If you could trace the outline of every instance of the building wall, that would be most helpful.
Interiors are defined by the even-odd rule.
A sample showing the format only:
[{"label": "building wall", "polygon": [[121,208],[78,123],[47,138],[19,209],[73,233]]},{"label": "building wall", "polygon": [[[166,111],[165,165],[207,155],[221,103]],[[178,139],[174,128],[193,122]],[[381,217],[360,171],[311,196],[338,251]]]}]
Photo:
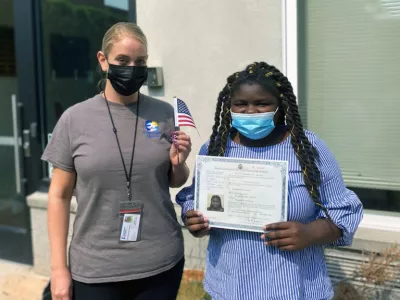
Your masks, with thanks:
[{"label": "building wall", "polygon": [[207,1],[185,0],[142,0],[137,2],[137,22],[147,36],[149,44],[149,66],[162,66],[164,77],[164,87],[159,89],[152,89],[143,88],[142,92],[165,100],[171,103],[174,96],[181,98],[187,103],[196,122],[200,136],[192,129],[187,130],[193,141],[193,149],[192,154],[188,161],[188,165],[193,169],[195,157],[202,143],[206,141],[211,133],[217,96],[225,84],[226,78],[234,72],[243,68],[251,62],[263,60],[282,68],[282,1],[272,0],[229,0]]}]

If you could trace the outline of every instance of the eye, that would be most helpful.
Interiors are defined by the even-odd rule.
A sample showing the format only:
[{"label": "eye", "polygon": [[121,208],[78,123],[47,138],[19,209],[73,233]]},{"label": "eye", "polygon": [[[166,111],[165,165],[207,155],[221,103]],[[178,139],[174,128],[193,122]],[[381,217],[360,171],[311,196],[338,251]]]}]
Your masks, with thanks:
[{"label": "eye", "polygon": [[246,102],[240,101],[236,101],[238,102],[234,102],[233,105],[236,106],[240,107],[247,106],[248,103]]},{"label": "eye", "polygon": [[139,59],[135,61],[135,65],[141,66],[146,65],[146,61],[143,59]]},{"label": "eye", "polygon": [[124,65],[128,64],[128,61],[127,60],[123,58],[119,58],[118,61],[120,64],[120,65]]},{"label": "eye", "polygon": [[261,102],[257,103],[257,107],[258,106],[262,107],[273,106],[274,104],[276,104],[268,101],[259,101]]}]

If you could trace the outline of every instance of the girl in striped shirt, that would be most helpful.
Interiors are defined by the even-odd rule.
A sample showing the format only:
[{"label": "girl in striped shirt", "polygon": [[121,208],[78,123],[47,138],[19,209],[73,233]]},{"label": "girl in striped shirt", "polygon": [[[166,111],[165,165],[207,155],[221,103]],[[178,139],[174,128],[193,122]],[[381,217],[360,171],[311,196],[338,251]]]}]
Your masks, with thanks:
[{"label": "girl in striped shirt", "polygon": [[327,270],[324,254],[324,246],[349,246],[352,242],[353,236],[362,218],[362,205],[356,194],[346,188],[337,162],[325,143],[313,133],[303,128],[292,86],[288,80],[278,69],[264,62],[250,64],[247,68],[228,77],[227,83],[219,95],[215,115],[215,121],[210,139],[200,150],[200,155],[223,156],[228,157],[271,160],[286,160],[289,164],[288,203],[288,221],[274,224],[265,224],[262,235],[252,232],[210,228],[207,217],[194,209],[194,179],[192,186],[185,188],[179,192],[175,200],[182,206],[182,217],[186,226],[194,237],[209,236],[209,240],[204,287],[213,300],[229,300],[317,300],[333,298],[333,289]]}]

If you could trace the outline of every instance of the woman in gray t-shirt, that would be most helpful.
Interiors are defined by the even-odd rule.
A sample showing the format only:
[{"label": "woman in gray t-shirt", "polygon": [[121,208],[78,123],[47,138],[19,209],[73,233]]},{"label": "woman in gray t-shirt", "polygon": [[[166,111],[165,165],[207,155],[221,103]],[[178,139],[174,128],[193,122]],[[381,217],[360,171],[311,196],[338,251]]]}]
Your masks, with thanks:
[{"label": "woman in gray t-shirt", "polygon": [[[55,166],[49,191],[48,224],[51,249],[51,289],[53,299],[61,300],[91,300],[146,299],[171,300],[176,298],[184,266],[183,237],[169,193],[169,188],[184,185],[190,173],[185,163],[191,149],[190,139],[184,132],[174,132],[174,109],[165,102],[143,95],[138,92],[147,77],[147,40],[139,27],[131,23],[118,23],[111,27],[104,36],[102,49],[97,55],[101,67],[106,76],[103,92],[70,108],[62,115],[53,132],[50,142],[43,155],[43,159]],[[78,205],[69,252],[68,267],[66,253],[70,203],[74,187],[76,191]]]}]

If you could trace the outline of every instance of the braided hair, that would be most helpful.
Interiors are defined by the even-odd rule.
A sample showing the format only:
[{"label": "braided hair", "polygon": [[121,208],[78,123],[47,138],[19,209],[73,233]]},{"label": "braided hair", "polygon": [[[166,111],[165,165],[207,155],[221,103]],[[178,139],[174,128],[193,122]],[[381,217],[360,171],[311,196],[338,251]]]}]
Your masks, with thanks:
[{"label": "braided hair", "polygon": [[230,111],[231,105],[230,101],[232,96],[242,84],[258,84],[278,99],[281,113],[277,125],[286,125],[291,136],[291,143],[295,152],[301,168],[304,182],[309,193],[313,201],[317,207],[321,208],[327,218],[331,220],[326,208],[321,204],[319,187],[321,180],[320,171],[315,161],[320,158],[318,152],[308,139],[305,134],[298,109],[298,107],[291,83],[288,80],[277,68],[264,62],[256,62],[247,66],[245,70],[233,74],[227,78],[227,83],[219,94],[215,114],[215,122],[213,126],[208,149],[208,155],[213,156],[224,156],[229,135],[233,136],[237,133],[236,129],[231,127],[231,115]]}]

